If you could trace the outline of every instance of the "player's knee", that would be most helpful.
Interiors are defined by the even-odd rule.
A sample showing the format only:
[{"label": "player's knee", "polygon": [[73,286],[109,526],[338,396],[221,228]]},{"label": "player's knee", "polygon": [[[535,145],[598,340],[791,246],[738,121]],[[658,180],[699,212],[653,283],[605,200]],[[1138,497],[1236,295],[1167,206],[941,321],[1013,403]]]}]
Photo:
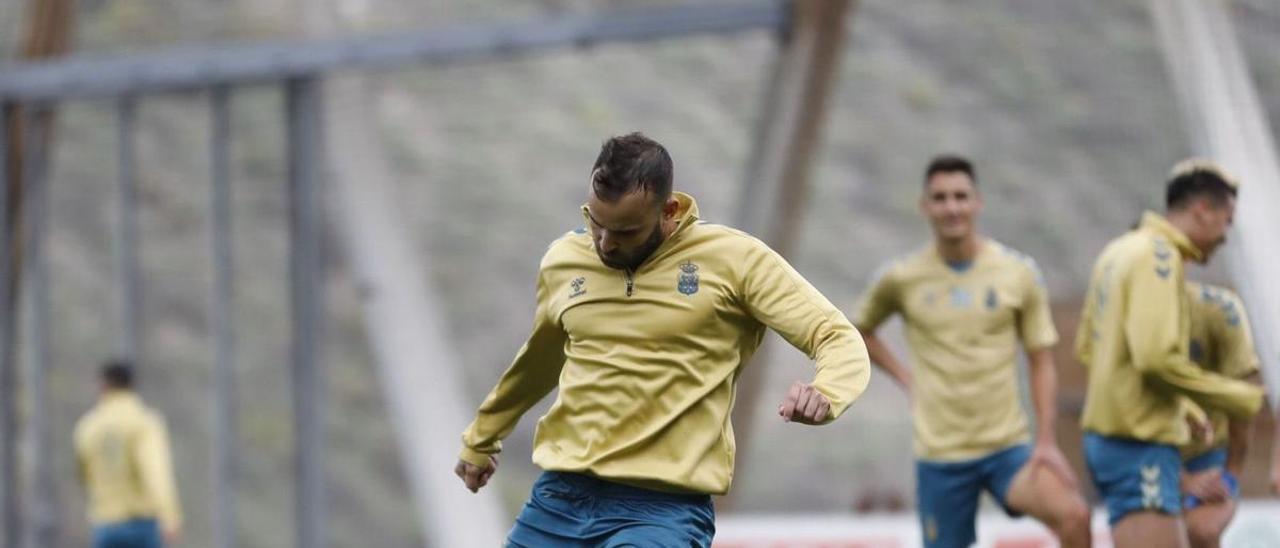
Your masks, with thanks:
[{"label": "player's knee", "polygon": [[1193,548],[1217,548],[1223,529],[1211,520],[1188,520],[1187,525],[1187,529],[1188,537]]},{"label": "player's knee", "polygon": [[1059,517],[1058,522],[1058,530],[1060,534],[1065,537],[1086,537],[1091,534],[1091,512],[1087,506],[1083,501],[1077,500],[1066,507]]}]

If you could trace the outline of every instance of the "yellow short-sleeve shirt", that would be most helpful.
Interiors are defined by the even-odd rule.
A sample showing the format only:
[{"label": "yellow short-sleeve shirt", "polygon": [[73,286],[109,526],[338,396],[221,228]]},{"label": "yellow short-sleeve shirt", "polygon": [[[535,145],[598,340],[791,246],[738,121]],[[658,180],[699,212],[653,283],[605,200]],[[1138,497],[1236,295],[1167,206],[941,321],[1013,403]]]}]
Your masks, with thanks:
[{"label": "yellow short-sleeve shirt", "polygon": [[1019,344],[1031,351],[1054,346],[1059,339],[1051,317],[1048,295],[1040,272],[1031,258],[993,240],[984,240],[977,256],[967,264],[947,264],[932,245],[882,267],[867,291],[861,296],[852,320],[860,330],[873,330],[894,313],[902,315],[913,368],[915,453],[919,459],[948,461],[973,459],[1027,440],[1029,430],[1019,394],[1016,358]]}]

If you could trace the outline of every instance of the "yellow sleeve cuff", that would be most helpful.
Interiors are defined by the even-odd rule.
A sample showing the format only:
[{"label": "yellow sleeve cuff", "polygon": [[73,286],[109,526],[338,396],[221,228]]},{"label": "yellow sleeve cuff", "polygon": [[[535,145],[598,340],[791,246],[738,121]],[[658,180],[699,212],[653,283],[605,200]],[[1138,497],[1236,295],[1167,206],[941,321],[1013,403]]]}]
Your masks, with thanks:
[{"label": "yellow sleeve cuff", "polygon": [[1197,422],[1208,422],[1209,419],[1207,414],[1204,409],[1188,398],[1184,398],[1182,401],[1182,406],[1186,415],[1192,418]]},{"label": "yellow sleeve cuff", "polygon": [[490,454],[481,453],[465,447],[459,452],[459,459],[463,461],[478,467],[485,468],[489,467],[490,461],[489,462]]}]

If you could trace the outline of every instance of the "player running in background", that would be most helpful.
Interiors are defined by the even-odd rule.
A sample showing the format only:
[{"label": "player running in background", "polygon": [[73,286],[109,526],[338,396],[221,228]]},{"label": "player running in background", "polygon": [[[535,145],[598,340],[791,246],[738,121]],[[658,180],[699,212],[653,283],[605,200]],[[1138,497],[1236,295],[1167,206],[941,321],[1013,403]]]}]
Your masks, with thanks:
[{"label": "player running in background", "polygon": [[1257,412],[1262,402],[1261,389],[1249,383],[1202,370],[1191,361],[1189,347],[1190,305],[1184,282],[1184,261],[1206,262],[1224,239],[1233,217],[1237,185],[1216,166],[1195,160],[1177,165],[1166,187],[1166,214],[1145,213],[1139,227],[1110,242],[1094,265],[1076,340],[1076,355],[1088,370],[1088,389],[1082,420],[1086,460],[1094,482],[1106,504],[1116,547],[1184,546],[1187,542],[1179,481],[1182,465],[1178,448],[1190,441],[1187,413],[1204,414],[1200,407],[1223,412],[1233,418],[1247,418]]},{"label": "player running in background", "polygon": [[[1238,478],[1242,476],[1252,423],[1249,419],[1229,420],[1224,413],[1213,411],[1208,413],[1211,440],[1194,439],[1182,448],[1184,466],[1183,485],[1187,532],[1193,548],[1213,548],[1218,546],[1222,534],[1234,516],[1239,495]],[[1188,281],[1186,286],[1190,307],[1189,357],[1202,368],[1234,379],[1247,379],[1251,382],[1258,382],[1259,359],[1254,349],[1246,310],[1236,294],[1224,288]]]},{"label": "player running in background", "polygon": [[697,206],[689,195],[672,191],[672,162],[665,148],[638,133],[606,140],[593,167],[583,213],[586,226],[555,241],[543,257],[537,282],[537,306],[532,333],[462,436],[464,445],[455,471],[472,492],[484,486],[495,472],[500,443],[526,411],[555,388],[560,389],[554,405],[538,422],[532,460],[544,470],[509,535],[510,547],[710,546],[715,529],[710,495],[727,493],[732,479],[735,444],[728,417],[741,367],[758,347],[768,327],[817,361],[813,383],[793,383],[778,410],[785,421],[824,425],[839,416],[866,388],[870,367],[862,339],[843,314],[771,249],[745,233],[698,220]]},{"label": "player running in background", "polygon": [[[1078,491],[1077,479],[1055,442],[1056,375],[1052,349],[1058,340],[1043,279],[1032,259],[981,234],[975,226],[983,205],[974,170],[969,160],[955,156],[939,156],[927,166],[920,208],[935,233],[931,245],[885,265],[859,301],[853,322],[864,335],[872,361],[896,379],[911,396],[915,438],[917,500],[925,542],[928,547],[964,547],[976,542],[975,521],[981,491],[987,490],[1010,515],[1028,514],[1047,525],[1065,546],[1090,546],[1090,511]],[[913,367],[907,368],[876,335],[875,329],[894,313],[902,315]],[[1021,344],[1030,361],[1031,394],[1037,421],[1034,445],[1020,401],[1015,357]]]}]

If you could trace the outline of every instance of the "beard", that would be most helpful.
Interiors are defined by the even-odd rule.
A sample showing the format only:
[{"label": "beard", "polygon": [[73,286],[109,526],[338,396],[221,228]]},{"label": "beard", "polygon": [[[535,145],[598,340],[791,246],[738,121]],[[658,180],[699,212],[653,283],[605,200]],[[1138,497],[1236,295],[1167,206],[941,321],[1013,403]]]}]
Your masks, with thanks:
[{"label": "beard", "polygon": [[1199,263],[1202,264],[1208,264],[1215,253],[1218,250],[1225,244],[1226,238],[1223,237],[1206,246],[1201,248],[1202,253],[1202,257]]},{"label": "beard", "polygon": [[627,252],[616,250],[608,254],[602,253],[597,243],[595,246],[597,253],[603,263],[610,268],[634,271],[658,249],[664,239],[660,222],[647,239],[635,249]]}]

